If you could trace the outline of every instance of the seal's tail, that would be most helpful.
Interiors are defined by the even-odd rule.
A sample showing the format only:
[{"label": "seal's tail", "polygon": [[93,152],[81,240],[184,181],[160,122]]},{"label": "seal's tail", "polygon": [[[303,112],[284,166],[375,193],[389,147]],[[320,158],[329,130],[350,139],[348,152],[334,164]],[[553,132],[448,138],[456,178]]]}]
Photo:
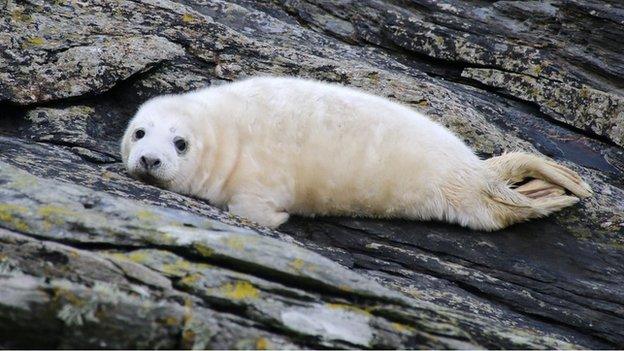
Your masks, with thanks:
[{"label": "seal's tail", "polygon": [[[592,195],[592,191],[589,185],[583,181],[577,173],[570,169],[547,159],[531,154],[520,152],[513,152],[485,160],[486,165],[498,179],[490,183],[485,190],[488,199],[486,203],[496,224],[491,230],[501,229],[514,223],[525,221],[529,219],[543,217],[579,202],[579,197],[584,198]],[[518,187],[514,187],[513,183],[519,183],[527,178],[534,179]],[[565,195],[565,190],[567,190],[576,196]]]}]

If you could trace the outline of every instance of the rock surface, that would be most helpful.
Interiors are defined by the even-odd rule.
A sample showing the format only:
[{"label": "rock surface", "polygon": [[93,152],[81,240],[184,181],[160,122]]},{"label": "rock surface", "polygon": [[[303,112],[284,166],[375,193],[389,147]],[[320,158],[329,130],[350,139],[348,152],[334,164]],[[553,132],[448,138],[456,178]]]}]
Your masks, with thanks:
[{"label": "rock surface", "polygon": [[[624,6],[616,0],[575,0],[471,2],[447,1],[204,0],[74,1],[9,0],[0,7],[0,348],[478,348],[623,348],[624,344],[624,84]],[[480,233],[441,223],[338,218],[295,218],[275,232],[220,211],[204,202],[146,185],[128,177],[119,161],[118,139],[137,106],[151,96],[207,86],[257,74],[295,75],[342,83],[394,99],[424,112],[456,132],[484,158],[517,149],[543,153],[577,170],[594,187],[595,196],[554,216],[493,233]]]}]

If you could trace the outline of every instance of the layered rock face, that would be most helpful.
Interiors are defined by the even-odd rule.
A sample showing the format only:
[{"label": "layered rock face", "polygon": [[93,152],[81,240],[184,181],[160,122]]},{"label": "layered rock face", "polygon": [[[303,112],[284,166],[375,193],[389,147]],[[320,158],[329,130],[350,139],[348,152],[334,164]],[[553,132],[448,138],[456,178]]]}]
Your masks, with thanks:
[{"label": "layered rock face", "polygon": [[[617,0],[571,0],[478,2],[414,0],[278,0],[268,1],[168,0],[70,1],[10,0],[0,3],[0,348],[624,348],[624,41],[624,6]],[[157,94],[180,92],[260,74],[293,75],[341,83],[391,98],[425,113],[457,133],[484,158],[513,149],[545,154],[579,172],[593,187],[595,196],[551,217],[519,225],[494,233],[480,233],[441,223],[342,218],[295,218],[275,232],[225,213],[204,202],[146,185],[127,176],[120,162],[118,143],[126,124],[140,103]]]}]

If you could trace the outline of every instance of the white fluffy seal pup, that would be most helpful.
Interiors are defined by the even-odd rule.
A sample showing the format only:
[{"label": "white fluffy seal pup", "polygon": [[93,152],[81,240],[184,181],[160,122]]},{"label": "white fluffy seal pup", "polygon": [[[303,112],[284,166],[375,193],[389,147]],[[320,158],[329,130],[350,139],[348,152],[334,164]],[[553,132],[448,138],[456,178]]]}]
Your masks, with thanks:
[{"label": "white fluffy seal pup", "polygon": [[[447,221],[478,230],[496,230],[517,222],[548,215],[591,195],[591,189],[574,171],[539,156],[516,152],[483,160],[446,128],[403,105],[344,86],[294,78],[260,77],[182,94],[156,97],[143,104],[129,124],[121,145],[123,160],[130,174],[179,193],[196,196],[265,226],[276,227],[287,221],[289,214],[308,215],[338,215]],[[518,187],[512,185],[528,177],[536,179]],[[575,196],[564,195],[565,188]]]}]

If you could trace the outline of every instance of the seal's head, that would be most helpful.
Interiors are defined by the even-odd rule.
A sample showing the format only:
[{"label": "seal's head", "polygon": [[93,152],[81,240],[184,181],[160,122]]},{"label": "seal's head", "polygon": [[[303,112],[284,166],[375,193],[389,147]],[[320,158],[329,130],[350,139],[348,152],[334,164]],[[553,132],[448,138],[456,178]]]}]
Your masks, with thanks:
[{"label": "seal's head", "polygon": [[149,183],[173,190],[182,189],[192,176],[202,153],[204,139],[197,134],[201,131],[193,130],[194,120],[197,116],[197,103],[180,96],[162,96],[150,100],[141,106],[129,124],[123,137],[121,145],[121,152],[123,161],[129,173],[133,176]]}]

